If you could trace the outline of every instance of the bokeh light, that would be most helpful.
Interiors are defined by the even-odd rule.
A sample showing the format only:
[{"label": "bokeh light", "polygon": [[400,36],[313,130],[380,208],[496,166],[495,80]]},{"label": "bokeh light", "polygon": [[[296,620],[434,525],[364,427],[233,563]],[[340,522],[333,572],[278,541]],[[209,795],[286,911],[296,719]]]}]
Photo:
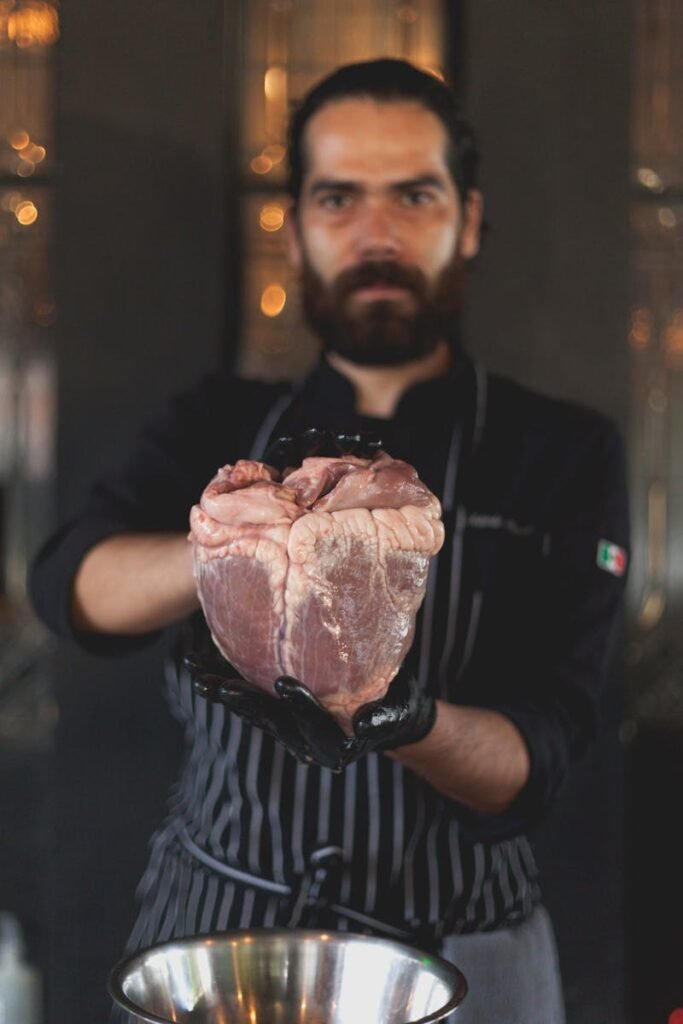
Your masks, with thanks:
[{"label": "bokeh light", "polygon": [[273,167],[273,161],[263,153],[261,153],[253,159],[250,164],[251,169],[257,174],[264,175],[270,172]]},{"label": "bokeh light", "polygon": [[32,201],[24,200],[17,205],[14,211],[14,215],[21,226],[31,226],[38,218],[38,209]]},{"label": "bokeh light", "polygon": [[26,148],[30,142],[30,135],[25,131],[19,130],[11,133],[8,138],[11,147],[17,151],[20,151]]},{"label": "bokeh light", "polygon": [[640,184],[652,191],[659,192],[663,191],[663,184],[659,175],[651,168],[644,167],[637,170],[637,178]]},{"label": "bokeh light", "polygon": [[7,33],[9,40],[15,43],[17,47],[22,49],[34,46],[45,46],[54,44],[59,39],[59,17],[56,8],[43,0],[24,0],[23,4],[10,12],[7,23]]},{"label": "bokeh light", "polygon": [[287,91],[287,72],[284,66],[275,64],[267,68],[264,77],[264,89],[266,98],[272,102],[280,102],[286,99]]},{"label": "bokeh light", "polygon": [[272,283],[265,288],[261,296],[261,301],[260,305],[261,311],[267,317],[272,318],[281,314],[286,304],[287,297],[286,292],[282,285],[277,283]]},{"label": "bokeh light", "polygon": [[0,201],[0,208],[13,213],[15,212],[18,205],[23,199],[22,193],[17,191],[14,191],[5,193]]},{"label": "bokeh light", "polygon": [[677,218],[674,210],[668,207],[663,207],[658,210],[658,219],[660,224],[664,227],[670,229],[675,228],[677,224]]},{"label": "bokeh light", "polygon": [[266,203],[261,208],[259,215],[259,223],[261,228],[268,232],[275,232],[281,229],[284,224],[285,212],[283,208],[280,204],[272,203]]},{"label": "bokeh light", "polygon": [[284,145],[276,143],[265,146],[262,155],[271,160],[273,165],[280,163],[284,158],[286,154],[286,149]]}]

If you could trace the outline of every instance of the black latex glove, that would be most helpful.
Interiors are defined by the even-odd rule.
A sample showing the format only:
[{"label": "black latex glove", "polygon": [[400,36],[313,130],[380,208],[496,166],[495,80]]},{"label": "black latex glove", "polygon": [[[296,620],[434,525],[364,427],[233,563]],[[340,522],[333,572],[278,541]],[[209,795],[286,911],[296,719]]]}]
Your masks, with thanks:
[{"label": "black latex glove", "polygon": [[227,661],[218,656],[208,656],[195,653],[184,658],[191,675],[195,692],[206,699],[224,704],[230,710],[272,736],[300,761],[325,767],[338,772],[351,762],[371,751],[388,750],[419,741],[432,729],[436,714],[435,701],[420,688],[413,676],[401,668],[382,699],[364,705],[352,716],[353,734],[348,736],[307,687],[292,677],[282,676],[275,681],[276,696],[238,677]]},{"label": "black latex glove", "polygon": [[368,432],[352,434],[314,427],[298,434],[282,436],[275,439],[267,449],[263,457],[263,462],[280,470],[300,466],[304,458],[315,456],[324,457],[338,457],[348,455],[371,459],[382,449],[382,441],[377,435]]},{"label": "black latex glove", "polygon": [[371,751],[386,751],[420,741],[432,730],[436,716],[436,701],[422,689],[412,674],[402,667],[392,681],[384,697],[359,707],[352,719],[354,756],[358,757]]},{"label": "black latex glove", "polygon": [[287,676],[279,677],[274,684],[276,694],[271,694],[238,676],[234,669],[218,655],[210,656],[194,653],[183,659],[192,676],[194,691],[205,698],[225,705],[228,709],[272,736],[300,761],[325,767],[337,772],[341,771],[346,762],[347,736],[332,716],[309,690],[297,680]]}]

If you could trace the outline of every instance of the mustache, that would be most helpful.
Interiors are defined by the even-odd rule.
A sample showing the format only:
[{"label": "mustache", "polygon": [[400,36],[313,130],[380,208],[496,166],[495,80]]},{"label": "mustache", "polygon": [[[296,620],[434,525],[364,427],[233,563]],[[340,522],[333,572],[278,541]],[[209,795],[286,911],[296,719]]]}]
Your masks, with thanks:
[{"label": "mustache", "polygon": [[402,287],[419,296],[426,294],[427,288],[427,282],[425,276],[418,268],[401,265],[391,260],[376,260],[363,262],[340,273],[334,282],[333,289],[336,297],[342,299],[359,289],[379,285],[384,285]]}]

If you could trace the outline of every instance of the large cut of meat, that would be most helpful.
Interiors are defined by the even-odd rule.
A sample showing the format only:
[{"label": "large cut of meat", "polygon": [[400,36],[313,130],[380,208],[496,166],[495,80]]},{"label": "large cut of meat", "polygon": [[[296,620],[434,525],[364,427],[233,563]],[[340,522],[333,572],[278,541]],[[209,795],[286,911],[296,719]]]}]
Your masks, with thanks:
[{"label": "large cut of meat", "polygon": [[281,474],[263,463],[243,460],[219,470],[193,508],[190,519],[198,593],[216,645],[232,665],[249,681],[270,690],[279,675],[291,675],[303,682],[334,715],[346,722],[360,704],[382,697],[412,644],[416,613],[424,597],[429,561],[444,543],[440,504],[411,466],[382,452],[371,460],[354,457],[304,459],[301,467]]}]

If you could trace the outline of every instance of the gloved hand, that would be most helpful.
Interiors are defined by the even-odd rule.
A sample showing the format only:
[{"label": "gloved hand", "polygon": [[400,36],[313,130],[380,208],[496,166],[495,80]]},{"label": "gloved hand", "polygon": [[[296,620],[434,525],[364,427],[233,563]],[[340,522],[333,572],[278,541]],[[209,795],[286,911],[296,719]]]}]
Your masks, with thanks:
[{"label": "gloved hand", "polygon": [[386,695],[380,699],[361,706],[352,717],[354,757],[358,757],[371,751],[385,751],[421,741],[431,730],[436,718],[436,700],[424,691],[410,672],[402,667],[389,685]]},{"label": "gloved hand", "polygon": [[211,701],[224,704],[228,709],[272,736],[300,761],[309,764],[313,763],[340,772],[345,763],[344,756],[347,736],[332,716],[303,684],[288,676],[279,677],[274,685],[277,695],[272,694],[238,676],[229,664],[217,654],[213,656],[194,653],[185,657],[184,662],[191,675],[195,692]]},{"label": "gloved hand", "polygon": [[382,699],[368,703],[357,710],[352,719],[353,734],[348,736],[307,687],[292,677],[282,676],[275,681],[275,696],[237,676],[226,661],[218,655],[209,657],[196,653],[185,657],[185,663],[191,674],[195,692],[209,700],[222,703],[230,710],[271,735],[299,760],[340,772],[346,765],[371,751],[388,750],[419,741],[432,729],[436,714],[435,700],[422,691],[414,678],[404,669],[400,670]]},{"label": "gloved hand", "polygon": [[304,458],[315,456],[322,457],[342,457],[348,455],[371,459],[382,449],[382,441],[376,434],[368,432],[353,434],[338,432],[329,429],[313,427],[299,434],[282,436],[275,439],[266,450],[263,459],[265,463],[279,470],[300,466]]}]

